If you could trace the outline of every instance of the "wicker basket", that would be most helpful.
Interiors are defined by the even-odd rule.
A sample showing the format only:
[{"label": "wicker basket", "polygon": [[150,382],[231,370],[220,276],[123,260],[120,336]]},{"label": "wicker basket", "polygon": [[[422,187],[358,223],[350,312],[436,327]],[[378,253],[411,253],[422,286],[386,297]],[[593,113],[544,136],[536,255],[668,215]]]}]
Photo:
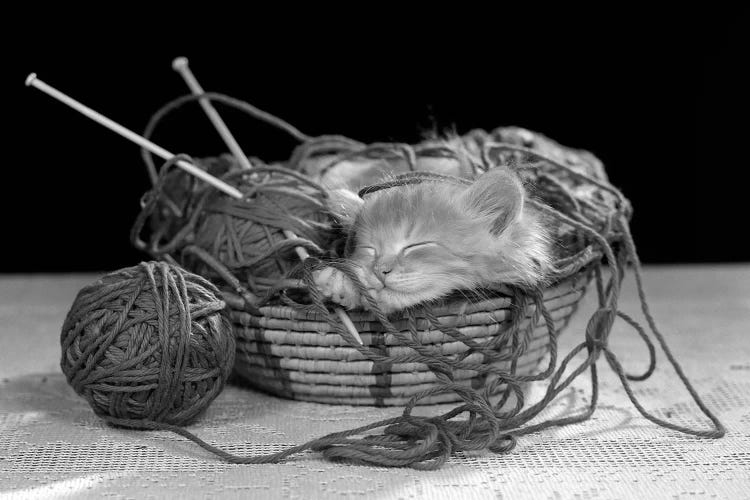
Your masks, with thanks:
[{"label": "wicker basket", "polygon": [[[322,315],[279,305],[262,307],[259,314],[246,311],[243,299],[225,288],[225,298],[232,310],[231,317],[237,340],[235,375],[252,386],[281,397],[332,404],[402,406],[415,396],[438,385],[435,373],[422,362],[393,363],[369,361],[341,337]],[[433,312],[444,325],[454,328],[481,345],[505,333],[519,312],[510,293],[497,293],[486,300],[469,302],[463,297],[451,300]],[[529,148],[557,161],[561,161],[596,179],[607,180],[602,164],[588,152],[565,148],[541,135],[513,127],[496,129],[491,135],[477,130],[464,136],[467,147],[481,149],[483,142],[494,140]],[[543,301],[554,322],[555,334],[559,335],[574,314],[592,276],[590,263],[599,259],[601,255],[591,253],[585,263],[564,273],[544,291]],[[549,349],[549,333],[545,324],[541,323],[530,331],[525,350],[513,360],[510,344],[500,350],[508,359],[495,364],[505,371],[513,370],[516,376],[536,374]],[[411,349],[402,345],[395,336],[386,332],[380,322],[369,312],[354,312],[350,315],[366,347],[374,348],[387,357],[408,355]],[[453,360],[460,355],[463,361],[484,362],[482,353],[472,353],[467,345],[440,331],[423,319],[418,324],[418,342]],[[484,387],[489,378],[473,370],[461,370],[453,374],[456,381],[476,389]],[[462,400],[455,391],[418,398],[417,404],[449,403]],[[531,321],[536,309],[532,306],[523,310],[522,327]],[[393,322],[395,327],[408,335],[407,320],[403,317]],[[518,153],[512,151],[494,161],[513,161],[509,156]],[[493,394],[503,393],[505,384],[493,387]],[[578,244],[577,251],[586,246]]]},{"label": "wicker basket", "polygon": [[[225,298],[232,308],[231,317],[237,341],[234,373],[253,386],[281,397],[324,403],[358,405],[401,406],[418,393],[436,386],[436,375],[424,363],[374,363],[348,345],[319,314],[301,312],[291,307],[279,306],[262,307],[259,315],[243,311],[243,300],[230,292],[225,292]],[[443,324],[457,328],[461,333],[481,344],[500,334],[507,328],[517,311],[510,295],[497,294],[493,299],[473,303],[463,300],[449,302],[434,312]],[[547,289],[544,294],[544,305],[553,317],[556,333],[564,328],[576,310],[590,280],[590,273],[583,270]],[[360,333],[365,346],[378,348],[385,356],[408,355],[409,348],[401,346],[399,340],[385,332],[374,316],[365,312],[352,312],[350,317]],[[516,375],[532,375],[549,351],[547,325],[538,325],[530,334],[526,350],[516,359]],[[418,321],[420,343],[435,348],[440,354],[455,357],[470,350],[466,345],[439,331],[432,329],[426,320]],[[454,374],[456,381],[474,388],[481,388],[487,380],[475,371],[465,370]],[[455,392],[420,399],[417,404],[430,404],[454,402],[460,399]],[[534,309],[533,305],[525,311],[522,327],[532,320]],[[482,362],[482,353],[472,353],[463,360]],[[408,334],[405,318],[394,322],[395,326]],[[507,371],[511,364],[511,360],[496,363]],[[498,385],[494,393],[502,392],[505,385]],[[507,345],[503,352],[510,353],[511,346]]]}]

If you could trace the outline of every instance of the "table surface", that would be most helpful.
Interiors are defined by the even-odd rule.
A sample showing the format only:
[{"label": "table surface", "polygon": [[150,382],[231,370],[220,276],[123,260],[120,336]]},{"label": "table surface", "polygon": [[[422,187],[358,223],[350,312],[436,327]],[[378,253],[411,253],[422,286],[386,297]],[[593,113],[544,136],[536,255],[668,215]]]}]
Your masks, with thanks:
[{"label": "table surface", "polygon": [[[700,439],[659,427],[643,418],[628,400],[622,386],[603,360],[599,362],[601,378],[598,409],[589,421],[521,437],[515,450],[508,454],[458,454],[436,472],[328,463],[313,453],[301,454],[280,464],[250,466],[226,464],[169,432],[128,431],[105,426],[67,385],[59,369],[59,328],[78,289],[94,279],[94,275],[0,276],[0,498],[112,497],[117,498],[166,497],[321,498],[585,498],[750,498],[750,265],[731,265],[646,267],[644,278],[652,313],[672,350],[703,399],[727,427],[727,435],[720,440]],[[215,401],[202,418],[188,428],[208,441],[236,454],[257,455],[278,451],[328,433],[351,428],[399,414],[402,410],[325,405],[280,399],[245,388],[229,386]],[[660,352],[656,373],[647,381],[635,384],[635,394],[650,412],[679,424],[706,429],[708,425]],[[634,332],[622,321],[616,322],[609,343],[631,373],[646,366],[646,351]],[[588,371],[547,408],[542,418],[574,414],[586,406],[590,393]],[[563,354],[582,340],[585,323],[593,310],[595,294],[589,294],[559,343]],[[631,275],[622,289],[621,310],[642,320]],[[535,401],[544,385],[530,386],[526,400]],[[422,407],[422,414],[439,414],[447,407]]]}]

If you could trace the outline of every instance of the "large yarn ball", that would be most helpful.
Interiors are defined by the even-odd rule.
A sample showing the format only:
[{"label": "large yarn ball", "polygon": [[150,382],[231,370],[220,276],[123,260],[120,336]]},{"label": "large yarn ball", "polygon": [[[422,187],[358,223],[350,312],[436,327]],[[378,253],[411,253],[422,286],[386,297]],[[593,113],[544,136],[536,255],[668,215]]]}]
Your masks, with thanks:
[{"label": "large yarn ball", "polygon": [[163,262],[144,262],[136,266],[110,273],[80,290],[65,320],[61,334],[61,367],[71,387],[88,401],[95,413],[113,424],[136,428],[149,428],[153,422],[184,425],[200,414],[222,390],[233,367],[235,344],[231,326],[225,313],[225,303],[219,299],[216,287],[204,278]]},{"label": "large yarn ball", "polygon": [[[165,178],[161,182],[161,192],[155,208],[149,218],[150,225],[153,232],[158,232],[161,238],[168,240],[175,236],[186,223],[191,214],[191,204],[195,204],[200,195],[202,190],[206,189],[206,184],[194,176],[179,168],[175,167],[162,174]],[[193,163],[213,176],[220,177],[230,171],[240,169],[239,165],[230,154],[218,157],[196,158],[192,159]]]},{"label": "large yarn ball", "polygon": [[[227,180],[245,194],[245,198],[240,200],[218,193],[207,202],[195,228],[194,244],[205,250],[241,280],[249,279],[260,289],[274,284],[300,262],[293,245],[288,245],[285,231],[289,231],[316,248],[324,249],[329,246],[332,236],[332,222],[327,212],[323,190],[283,172],[273,171],[267,174],[254,175],[250,173]],[[188,262],[188,268],[208,277],[215,277],[212,269],[205,267],[195,267]]]}]

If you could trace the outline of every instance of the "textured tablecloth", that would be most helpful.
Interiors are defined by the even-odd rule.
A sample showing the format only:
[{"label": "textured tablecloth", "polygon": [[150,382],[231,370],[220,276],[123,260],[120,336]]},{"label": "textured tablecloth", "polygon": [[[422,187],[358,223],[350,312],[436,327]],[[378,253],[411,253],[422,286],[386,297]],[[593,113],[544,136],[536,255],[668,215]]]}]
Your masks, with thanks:
[{"label": "textured tablecloth", "polygon": [[[471,498],[750,498],[750,265],[649,267],[644,275],[652,310],[673,351],[709,407],[716,412],[729,431],[721,440],[698,439],[656,426],[638,414],[604,360],[600,360],[601,391],[598,409],[590,421],[520,438],[516,449],[506,456],[487,453],[454,456],[441,470],[431,472],[334,464],[308,452],[281,464],[248,466],[225,464],[184,439],[165,432],[128,431],[105,426],[67,385],[59,370],[59,329],[76,292],[95,276],[0,276],[0,498],[108,497],[113,498],[211,497],[276,498]],[[348,429],[398,414],[401,410],[322,405],[284,400],[243,388],[228,387],[190,430],[229,451],[249,455],[274,452],[335,431]],[[661,354],[657,371],[650,380],[635,384],[637,396],[650,411],[673,422],[704,428],[709,427]],[[646,353],[636,334],[620,321],[615,325],[610,344],[631,373],[645,368]],[[589,397],[590,380],[583,375],[550,406],[543,417],[569,415],[584,407]],[[563,353],[582,340],[584,323],[593,309],[593,294],[589,294],[559,343]],[[631,275],[622,290],[621,309],[640,318]],[[420,414],[438,414],[453,406],[421,407]],[[528,399],[538,399],[542,385],[531,386]]]}]

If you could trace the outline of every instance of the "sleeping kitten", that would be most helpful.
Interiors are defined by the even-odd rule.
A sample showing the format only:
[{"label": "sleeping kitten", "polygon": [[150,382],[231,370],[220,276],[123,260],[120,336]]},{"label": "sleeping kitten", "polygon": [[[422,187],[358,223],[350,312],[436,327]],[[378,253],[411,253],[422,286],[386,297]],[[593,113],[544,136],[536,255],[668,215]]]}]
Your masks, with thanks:
[{"label": "sleeping kitten", "polygon": [[[459,289],[489,288],[502,283],[532,286],[543,281],[551,266],[551,248],[549,234],[539,215],[525,201],[524,188],[516,175],[505,167],[496,167],[482,174],[470,185],[444,181],[429,181],[384,189],[365,196],[364,201],[351,191],[340,189],[331,193],[330,210],[351,233],[353,240],[349,257],[358,275],[385,314],[419,303],[433,301]],[[361,297],[349,278],[339,271],[328,267],[315,272],[314,277],[324,296],[348,308],[367,307],[367,301]]]}]

